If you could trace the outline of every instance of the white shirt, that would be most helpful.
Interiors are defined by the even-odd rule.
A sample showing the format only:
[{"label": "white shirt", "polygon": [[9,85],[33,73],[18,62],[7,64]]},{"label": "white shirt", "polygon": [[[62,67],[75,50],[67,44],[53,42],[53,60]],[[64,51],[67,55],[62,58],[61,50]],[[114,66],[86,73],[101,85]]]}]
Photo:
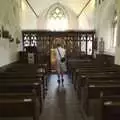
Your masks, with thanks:
[{"label": "white shirt", "polygon": [[[65,56],[65,49],[61,47],[56,48],[56,59],[60,61],[61,57],[64,57]],[[59,50],[59,52],[58,51]],[[60,54],[59,53],[60,52]],[[61,56],[60,56],[61,55]]]}]

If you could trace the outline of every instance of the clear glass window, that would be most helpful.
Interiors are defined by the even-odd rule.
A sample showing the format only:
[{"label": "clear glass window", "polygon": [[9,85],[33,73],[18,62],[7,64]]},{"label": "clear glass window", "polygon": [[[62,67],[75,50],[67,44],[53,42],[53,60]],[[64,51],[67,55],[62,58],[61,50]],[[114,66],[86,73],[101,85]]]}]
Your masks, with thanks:
[{"label": "clear glass window", "polygon": [[68,20],[66,15],[64,11],[61,7],[58,6],[56,7],[51,11],[49,12],[48,17],[47,25],[47,29],[53,31],[63,31],[67,29],[68,27]]}]

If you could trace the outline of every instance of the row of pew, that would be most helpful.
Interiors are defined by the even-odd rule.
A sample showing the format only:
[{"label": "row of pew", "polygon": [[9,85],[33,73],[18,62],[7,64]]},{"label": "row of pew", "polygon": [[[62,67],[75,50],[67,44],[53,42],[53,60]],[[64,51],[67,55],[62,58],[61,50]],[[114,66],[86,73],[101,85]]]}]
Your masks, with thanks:
[{"label": "row of pew", "polygon": [[76,91],[76,92],[81,104],[81,108],[82,108],[86,116],[87,116],[86,119],[97,120],[120,120],[120,69],[118,66],[114,65],[103,64],[101,67],[97,65],[95,61],[93,60],[87,59],[89,60],[81,60],[75,61],[73,60],[69,61],[69,69],[72,73],[72,82]]},{"label": "row of pew", "polygon": [[45,97],[47,93],[48,75],[48,68],[47,64],[29,64],[18,63],[11,65],[12,66],[6,68],[5,70],[0,72],[0,118],[13,117],[22,117],[20,118],[27,117],[32,117],[33,119],[34,120],[39,120],[40,113],[42,112],[43,104]]}]

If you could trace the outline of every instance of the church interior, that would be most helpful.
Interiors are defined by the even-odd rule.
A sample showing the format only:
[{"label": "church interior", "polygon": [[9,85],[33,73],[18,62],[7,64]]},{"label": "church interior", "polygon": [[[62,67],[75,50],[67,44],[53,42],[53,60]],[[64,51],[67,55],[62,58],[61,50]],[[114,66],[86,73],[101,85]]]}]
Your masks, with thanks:
[{"label": "church interior", "polygon": [[[120,120],[120,37],[120,0],[0,0],[0,120]],[[58,79],[59,77],[57,69],[58,62],[56,48],[59,43],[65,52],[65,64],[67,68],[64,72],[62,71],[64,80],[64,84],[58,84]],[[63,64],[59,61],[61,66]]]}]

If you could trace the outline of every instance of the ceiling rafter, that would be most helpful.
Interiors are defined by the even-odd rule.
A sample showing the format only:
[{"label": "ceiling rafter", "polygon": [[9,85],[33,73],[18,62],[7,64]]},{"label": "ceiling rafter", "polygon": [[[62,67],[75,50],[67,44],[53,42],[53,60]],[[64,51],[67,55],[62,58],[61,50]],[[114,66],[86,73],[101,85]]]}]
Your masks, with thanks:
[{"label": "ceiling rafter", "polygon": [[77,16],[79,19],[80,16],[87,7],[92,0],[88,0],[87,2],[80,12]]},{"label": "ceiling rafter", "polygon": [[38,18],[39,16],[34,9],[28,0],[26,0],[27,3],[30,8],[36,17]]}]

